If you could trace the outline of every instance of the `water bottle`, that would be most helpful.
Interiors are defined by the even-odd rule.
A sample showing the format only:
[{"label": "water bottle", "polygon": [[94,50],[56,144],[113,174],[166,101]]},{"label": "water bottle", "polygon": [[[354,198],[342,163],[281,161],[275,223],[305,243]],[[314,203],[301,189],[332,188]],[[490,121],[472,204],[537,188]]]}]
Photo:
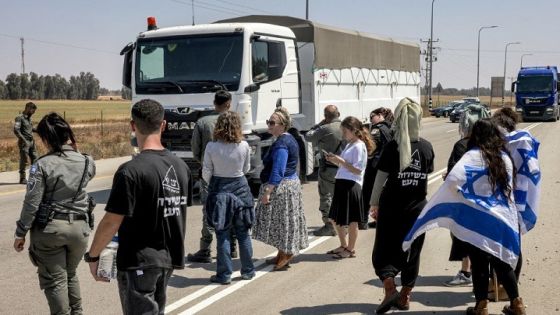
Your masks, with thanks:
[{"label": "water bottle", "polygon": [[112,279],[116,279],[117,273],[117,261],[116,256],[117,258],[118,240],[118,236],[114,236],[111,241],[101,253],[100,256],[98,268],[97,272],[97,276],[103,278],[111,280]]}]

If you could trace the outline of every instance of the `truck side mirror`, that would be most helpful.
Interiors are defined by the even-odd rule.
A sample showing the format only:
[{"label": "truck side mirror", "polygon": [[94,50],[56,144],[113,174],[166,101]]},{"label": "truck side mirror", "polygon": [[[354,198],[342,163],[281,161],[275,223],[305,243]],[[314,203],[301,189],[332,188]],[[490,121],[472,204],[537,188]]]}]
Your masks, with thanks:
[{"label": "truck side mirror", "polygon": [[513,81],[515,82],[512,82],[511,87],[511,92],[514,93],[515,93],[515,88],[517,84],[517,81]]},{"label": "truck side mirror", "polygon": [[134,43],[130,43],[124,47],[120,53],[120,55],[124,55],[123,67],[122,76],[122,85],[128,88],[131,88],[132,70],[132,55],[135,46]]},{"label": "truck side mirror", "polygon": [[258,91],[260,89],[260,85],[254,83],[245,87],[244,92],[245,93],[250,93]]}]

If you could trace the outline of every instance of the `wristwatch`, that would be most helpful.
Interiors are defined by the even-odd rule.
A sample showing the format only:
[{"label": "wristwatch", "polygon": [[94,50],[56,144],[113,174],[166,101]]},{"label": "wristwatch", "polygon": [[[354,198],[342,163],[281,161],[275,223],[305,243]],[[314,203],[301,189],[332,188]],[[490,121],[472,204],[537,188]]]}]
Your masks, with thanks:
[{"label": "wristwatch", "polygon": [[90,256],[89,252],[86,252],[84,255],[84,261],[88,263],[96,262],[99,261],[100,256],[94,257]]},{"label": "wristwatch", "polygon": [[14,233],[14,239],[25,239],[25,236],[18,236],[18,235]]}]

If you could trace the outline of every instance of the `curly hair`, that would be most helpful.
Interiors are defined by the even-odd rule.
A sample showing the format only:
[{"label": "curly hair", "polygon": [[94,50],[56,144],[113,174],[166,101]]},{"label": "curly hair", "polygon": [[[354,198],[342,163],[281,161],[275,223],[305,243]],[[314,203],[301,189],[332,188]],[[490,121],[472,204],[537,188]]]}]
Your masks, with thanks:
[{"label": "curly hair", "polygon": [[214,141],[220,141],[228,143],[240,143],[243,139],[241,127],[241,120],[238,114],[231,111],[227,111],[219,115],[215,126],[213,135]]},{"label": "curly hair", "polygon": [[370,113],[370,117],[374,114],[383,116],[384,119],[390,124],[393,122],[394,118],[393,114],[390,108],[380,107],[374,110]]},{"label": "curly hair", "polygon": [[374,146],[373,141],[370,134],[365,126],[361,122],[358,118],[352,116],[348,116],[341,122],[341,126],[349,130],[354,134],[362,141],[363,141],[366,146],[367,151],[369,156],[374,150]]},{"label": "curly hair", "polygon": [[491,118],[494,123],[510,132],[514,131],[519,120],[518,115],[513,109],[506,107],[496,110]]}]

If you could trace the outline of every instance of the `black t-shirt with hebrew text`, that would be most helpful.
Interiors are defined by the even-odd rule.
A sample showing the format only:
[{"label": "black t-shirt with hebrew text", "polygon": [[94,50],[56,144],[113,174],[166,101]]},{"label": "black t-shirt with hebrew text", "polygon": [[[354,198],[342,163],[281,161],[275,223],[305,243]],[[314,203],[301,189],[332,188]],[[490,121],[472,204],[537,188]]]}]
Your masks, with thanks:
[{"label": "black t-shirt with hebrew text", "polygon": [[421,138],[419,140],[411,143],[411,156],[412,160],[410,166],[405,169],[401,172],[399,170],[399,154],[397,141],[393,140],[388,143],[382,153],[378,165],[378,169],[389,174],[380,199],[380,206],[383,201],[388,205],[406,209],[414,206],[425,199],[427,194],[427,178],[429,173],[433,172],[434,166],[434,154],[432,146],[428,141]]},{"label": "black t-shirt with hebrew text", "polygon": [[115,174],[111,191],[106,207],[107,212],[124,215],[124,219],[118,231],[119,241],[119,246],[117,254],[117,269],[122,271],[127,270],[155,268],[167,268],[180,269],[184,268],[184,245],[187,204],[189,200],[189,181],[190,171],[186,164],[167,150],[144,150],[130,161],[121,165]]}]

